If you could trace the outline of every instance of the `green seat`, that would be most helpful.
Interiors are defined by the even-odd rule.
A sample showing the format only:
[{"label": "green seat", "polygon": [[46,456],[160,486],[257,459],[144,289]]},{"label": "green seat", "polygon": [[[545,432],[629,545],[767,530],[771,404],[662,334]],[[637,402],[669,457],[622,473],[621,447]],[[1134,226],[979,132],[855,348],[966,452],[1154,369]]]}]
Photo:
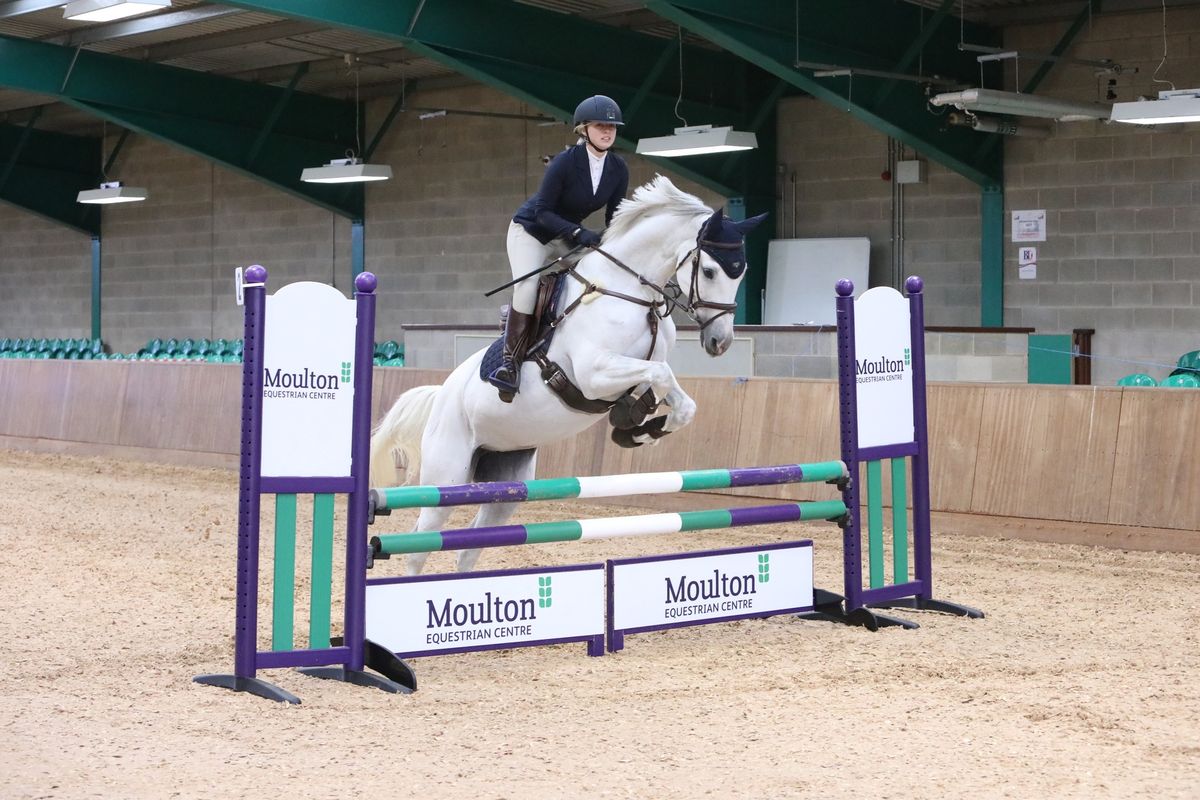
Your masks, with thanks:
[{"label": "green seat", "polygon": [[229,353],[238,356],[237,360],[241,362],[241,356],[243,352],[244,345],[241,339],[230,340]]},{"label": "green seat", "polygon": [[193,351],[196,355],[206,356],[212,351],[212,342],[206,338],[196,339]]},{"label": "green seat", "polygon": [[1117,386],[1132,387],[1153,387],[1158,385],[1157,381],[1149,375],[1142,373],[1134,373],[1123,377],[1117,381]]},{"label": "green seat", "polygon": [[1189,374],[1200,377],[1200,350],[1187,352],[1178,358],[1176,368],[1169,374],[1172,376],[1183,374]]},{"label": "green seat", "polygon": [[377,343],[375,347],[375,354],[387,359],[394,358],[398,353],[402,353],[402,349],[398,342],[389,339],[388,341]]},{"label": "green seat", "polygon": [[179,349],[179,341],[173,337],[168,339],[164,343],[160,354],[168,356],[173,356],[177,354]]},{"label": "green seat", "polygon": [[1193,373],[1189,372],[1182,372],[1178,374],[1174,373],[1161,382],[1160,386],[1166,387],[1189,388],[1200,388],[1200,377]]},{"label": "green seat", "polygon": [[390,358],[385,360],[383,364],[385,366],[404,366],[404,358],[401,356]]},{"label": "green seat", "polygon": [[194,340],[190,338],[184,338],[179,343],[178,354],[184,356],[189,356],[193,354],[196,344]]},{"label": "green seat", "polygon": [[153,356],[158,354],[162,350],[163,344],[162,340],[158,338],[155,338],[148,341],[145,347],[139,352]]}]

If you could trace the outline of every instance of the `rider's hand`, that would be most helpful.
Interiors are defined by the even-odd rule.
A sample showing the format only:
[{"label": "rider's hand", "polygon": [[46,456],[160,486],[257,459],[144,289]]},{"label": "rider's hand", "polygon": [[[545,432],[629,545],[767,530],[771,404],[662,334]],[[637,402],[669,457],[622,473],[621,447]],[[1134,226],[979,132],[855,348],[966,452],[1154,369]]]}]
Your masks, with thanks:
[{"label": "rider's hand", "polygon": [[576,244],[580,246],[591,247],[595,247],[599,245],[602,239],[600,235],[586,228],[580,227],[573,233],[573,237]]}]

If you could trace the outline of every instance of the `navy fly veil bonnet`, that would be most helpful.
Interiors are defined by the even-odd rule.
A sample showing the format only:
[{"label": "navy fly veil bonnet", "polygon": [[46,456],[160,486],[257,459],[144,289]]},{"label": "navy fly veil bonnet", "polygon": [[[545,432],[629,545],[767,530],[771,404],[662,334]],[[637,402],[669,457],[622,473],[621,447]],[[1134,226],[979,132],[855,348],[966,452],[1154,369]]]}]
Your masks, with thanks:
[{"label": "navy fly veil bonnet", "polygon": [[766,218],[766,213],[738,222],[725,217],[722,208],[716,210],[701,228],[698,238],[698,244],[703,251],[717,262],[725,273],[732,279],[738,279],[746,269],[747,262],[745,252],[744,237]]}]

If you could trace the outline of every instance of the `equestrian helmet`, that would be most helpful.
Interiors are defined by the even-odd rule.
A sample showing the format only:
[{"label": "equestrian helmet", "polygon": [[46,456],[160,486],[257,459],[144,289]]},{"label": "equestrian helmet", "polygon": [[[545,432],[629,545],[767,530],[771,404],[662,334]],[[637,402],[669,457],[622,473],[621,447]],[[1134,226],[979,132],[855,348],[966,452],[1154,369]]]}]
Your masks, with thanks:
[{"label": "equestrian helmet", "polygon": [[573,125],[577,126],[594,122],[622,126],[623,122],[621,109],[615,101],[605,95],[594,95],[582,101],[577,107],[574,114]]}]

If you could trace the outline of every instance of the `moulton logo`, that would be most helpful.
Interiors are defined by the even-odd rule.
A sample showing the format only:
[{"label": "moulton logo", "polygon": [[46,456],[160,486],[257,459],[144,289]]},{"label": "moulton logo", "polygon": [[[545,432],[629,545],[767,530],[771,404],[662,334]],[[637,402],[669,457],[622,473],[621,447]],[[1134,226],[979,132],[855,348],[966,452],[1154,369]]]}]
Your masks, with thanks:
[{"label": "moulton logo", "polygon": [[[432,600],[426,600],[427,608],[427,628],[466,626],[533,620],[537,618],[535,602],[532,598],[505,599],[487,590],[482,601],[470,602],[457,602],[451,597],[446,598],[440,607]],[[548,589],[547,595],[542,598],[547,601],[543,607],[549,606]]]},{"label": "moulton logo", "polygon": [[666,591],[666,603],[670,604],[703,600],[714,600],[756,593],[756,576],[752,574],[731,576],[717,568],[713,568],[712,576],[700,579],[690,578],[685,574],[680,576],[677,584],[669,577],[665,577]]},{"label": "moulton logo", "polygon": [[881,356],[877,358],[856,360],[856,376],[859,383],[903,380],[904,371],[911,366],[911,350],[905,347],[902,358],[896,359]]},{"label": "moulton logo", "polygon": [[298,371],[286,371],[281,368],[264,370],[264,397],[282,397],[302,399],[335,399],[336,395],[343,385],[350,382],[352,375],[352,361],[342,361],[338,373],[319,373],[305,367]]}]

